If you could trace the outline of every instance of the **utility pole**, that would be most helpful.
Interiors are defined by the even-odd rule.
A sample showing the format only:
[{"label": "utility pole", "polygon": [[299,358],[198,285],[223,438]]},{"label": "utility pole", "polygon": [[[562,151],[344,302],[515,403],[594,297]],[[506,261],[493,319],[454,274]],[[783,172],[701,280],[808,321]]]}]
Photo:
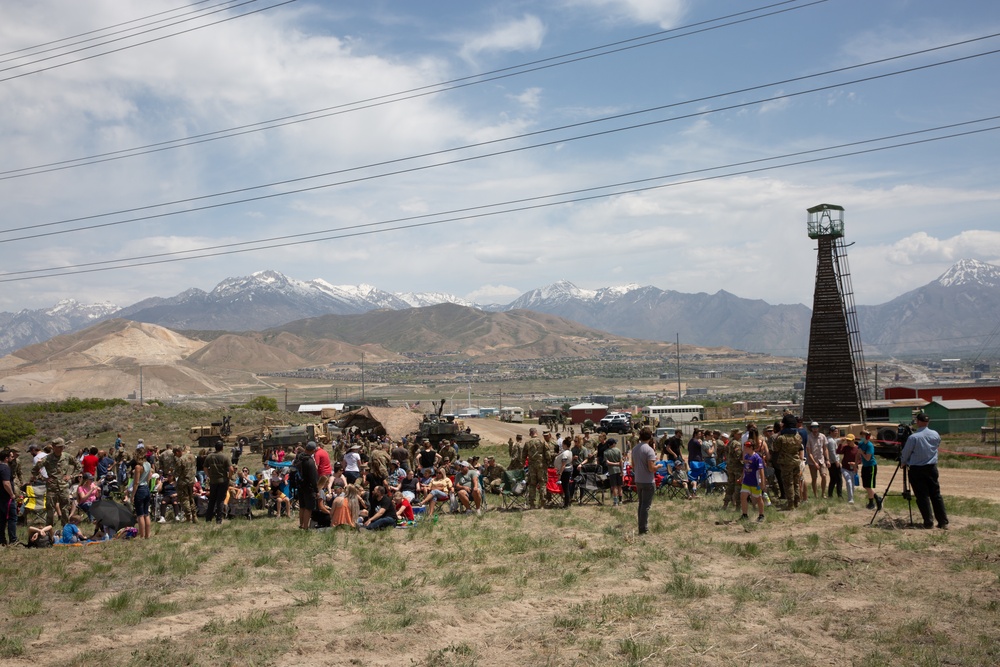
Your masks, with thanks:
[{"label": "utility pole", "polygon": [[677,399],[676,403],[680,405],[681,397],[681,385],[680,362],[679,331],[676,335],[676,357],[677,379],[677,384],[678,388]]},{"label": "utility pole", "polygon": [[365,355],[362,351],[361,360],[361,398],[363,404],[365,401],[365,388],[364,367],[364,363]]},{"label": "utility pole", "polygon": [[139,402],[140,406],[143,405],[143,376],[142,367],[140,364],[139,369]]}]

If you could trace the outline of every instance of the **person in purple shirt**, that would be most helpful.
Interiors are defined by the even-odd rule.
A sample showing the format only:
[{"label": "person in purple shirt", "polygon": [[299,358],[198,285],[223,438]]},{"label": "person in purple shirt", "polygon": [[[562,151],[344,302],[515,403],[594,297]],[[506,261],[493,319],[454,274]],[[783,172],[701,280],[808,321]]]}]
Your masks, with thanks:
[{"label": "person in purple shirt", "polygon": [[741,490],[741,498],[742,520],[748,520],[748,502],[751,497],[758,508],[757,523],[764,522],[764,503],[762,491],[765,487],[764,474],[764,464],[760,455],[755,452],[752,441],[748,440],[743,445],[743,474]]}]

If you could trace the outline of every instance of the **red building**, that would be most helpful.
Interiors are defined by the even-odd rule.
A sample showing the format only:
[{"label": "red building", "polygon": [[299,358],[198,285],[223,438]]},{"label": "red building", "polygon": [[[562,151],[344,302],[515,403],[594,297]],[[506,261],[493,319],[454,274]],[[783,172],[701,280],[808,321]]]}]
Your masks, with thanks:
[{"label": "red building", "polygon": [[582,403],[570,407],[571,424],[583,424],[588,418],[596,425],[608,412],[608,406],[596,403]]},{"label": "red building", "polygon": [[889,387],[884,390],[884,396],[886,400],[896,400],[912,398],[919,398],[929,401],[939,398],[943,400],[964,400],[971,399],[978,400],[990,407],[1000,405],[1000,385],[994,384],[955,384],[953,385],[920,385]]}]

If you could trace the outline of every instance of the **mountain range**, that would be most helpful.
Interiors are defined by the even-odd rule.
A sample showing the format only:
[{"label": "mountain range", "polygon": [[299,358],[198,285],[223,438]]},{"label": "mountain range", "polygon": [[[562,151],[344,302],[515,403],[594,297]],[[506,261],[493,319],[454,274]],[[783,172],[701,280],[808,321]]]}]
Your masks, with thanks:
[{"label": "mountain range", "polygon": [[[46,340],[57,334],[72,332],[114,318],[159,325],[175,331],[261,331],[307,318],[367,313],[373,311],[401,311],[448,303],[495,313],[523,310],[556,316],[623,337],[672,342],[679,335],[682,342],[707,347],[721,346],[785,356],[804,356],[807,350],[811,310],[803,305],[773,305],[761,300],[745,299],[726,292],[688,294],[651,286],[627,285],[586,291],[565,280],[527,292],[508,304],[474,304],[445,293],[391,293],[370,285],[334,285],[322,279],[301,281],[267,269],[245,277],[224,279],[210,292],[192,288],[168,298],[153,297],[123,308],[108,303],[85,305],[69,299],[46,309],[0,313],[0,355]],[[975,260],[961,260],[936,280],[881,305],[857,307],[858,319],[866,354],[883,355],[929,352],[974,347],[994,330],[1000,306],[1000,267]]]}]

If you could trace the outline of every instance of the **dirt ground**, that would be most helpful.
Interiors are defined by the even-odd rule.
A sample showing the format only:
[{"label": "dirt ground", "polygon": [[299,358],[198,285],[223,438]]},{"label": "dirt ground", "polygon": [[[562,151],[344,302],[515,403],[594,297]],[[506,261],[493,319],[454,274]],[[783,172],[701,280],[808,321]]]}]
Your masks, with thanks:
[{"label": "dirt ground", "polygon": [[[766,523],[743,525],[715,494],[692,501],[655,499],[649,535],[635,535],[635,503],[619,508],[591,505],[523,512],[488,511],[482,516],[442,516],[437,523],[376,534],[295,531],[293,521],[268,518],[228,522],[222,527],[154,524],[154,539],[37,552],[23,549],[2,552],[0,586],[8,603],[0,607],[0,654],[5,665],[394,665],[799,665],[998,664],[1000,657],[1000,510],[948,496],[951,531],[909,530],[905,501],[894,497],[873,527],[863,506],[811,499],[803,510],[785,514],[768,509]],[[987,478],[963,471],[948,483],[984,486]]]}]

